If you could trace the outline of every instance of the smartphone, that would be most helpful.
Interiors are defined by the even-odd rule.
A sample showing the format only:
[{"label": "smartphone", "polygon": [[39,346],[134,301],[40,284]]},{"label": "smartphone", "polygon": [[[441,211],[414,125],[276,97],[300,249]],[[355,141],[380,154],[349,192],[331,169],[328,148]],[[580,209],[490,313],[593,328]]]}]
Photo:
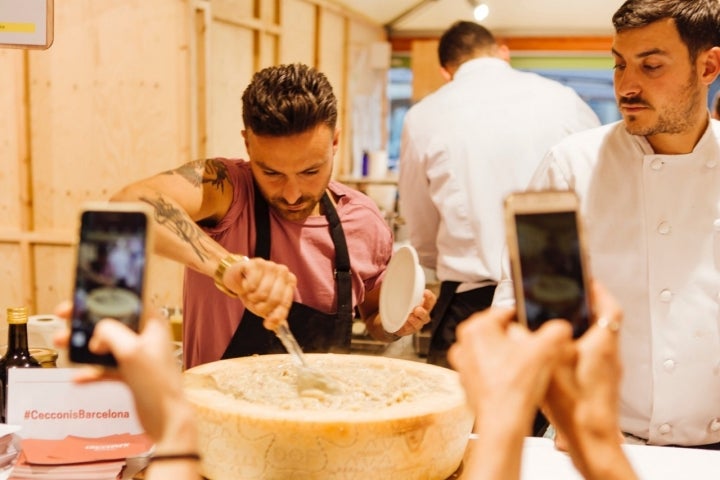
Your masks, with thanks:
[{"label": "smartphone", "polygon": [[77,248],[69,349],[69,357],[72,362],[98,364],[106,366],[117,366],[112,354],[98,355],[89,352],[88,344],[97,323],[104,318],[114,318],[136,331],[140,330],[146,300],[144,293],[148,270],[148,250],[152,245],[150,208],[145,203],[115,203],[87,204],[82,208],[80,216],[79,241]]},{"label": "smartphone", "polygon": [[536,330],[547,320],[561,318],[571,322],[575,339],[588,330],[592,314],[588,288],[590,275],[577,195],[571,191],[533,191],[514,193],[506,197],[504,205],[507,240],[518,320],[525,324],[530,330]]}]

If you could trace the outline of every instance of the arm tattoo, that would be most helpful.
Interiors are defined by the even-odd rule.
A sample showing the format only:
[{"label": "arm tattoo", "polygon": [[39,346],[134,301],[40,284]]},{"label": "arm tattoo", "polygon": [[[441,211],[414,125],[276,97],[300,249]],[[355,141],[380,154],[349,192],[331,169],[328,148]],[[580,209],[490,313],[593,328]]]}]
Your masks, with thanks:
[{"label": "arm tattoo", "polygon": [[189,162],[175,169],[164,173],[171,175],[176,173],[182,176],[193,186],[198,187],[207,182],[220,191],[224,191],[224,183],[228,178],[227,168],[224,163],[216,159],[209,159],[207,160],[197,160]]},{"label": "arm tattoo", "polygon": [[167,172],[170,174],[177,173],[183,177],[192,185],[198,187],[202,184],[202,171],[204,167],[204,160],[196,160],[187,163],[174,170]]},{"label": "arm tattoo", "polygon": [[202,230],[176,207],[168,202],[160,196],[155,200],[151,200],[145,197],[140,197],[140,200],[151,205],[154,209],[154,217],[157,223],[166,227],[184,242],[188,244],[194,251],[203,264],[207,258],[208,249],[202,245],[201,240],[203,236]]},{"label": "arm tattoo", "polygon": [[224,189],[224,184],[228,177],[227,166],[222,162],[215,159],[208,159],[206,165],[205,170],[205,174],[202,179],[203,183],[209,183],[222,192]]}]

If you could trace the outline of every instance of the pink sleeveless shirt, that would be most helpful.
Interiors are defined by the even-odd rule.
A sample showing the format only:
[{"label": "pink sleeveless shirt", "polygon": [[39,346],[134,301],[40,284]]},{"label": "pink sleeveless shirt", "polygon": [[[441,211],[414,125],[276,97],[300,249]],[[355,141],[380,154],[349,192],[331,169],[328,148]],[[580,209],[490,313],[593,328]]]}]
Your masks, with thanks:
[{"label": "pink sleeveless shirt", "polygon": [[[337,300],[334,275],[335,251],[325,216],[312,216],[302,222],[294,222],[282,219],[270,207],[271,260],[285,265],[296,275],[298,282],[294,300],[325,313],[335,313]],[[337,196],[337,210],[347,242],[351,265],[353,306],[363,302],[365,293],[379,286],[392,253],[392,233],[372,199],[358,191],[331,180],[328,188]],[[220,359],[245,310],[243,303],[224,294],[215,287],[212,278],[186,268],[183,294],[184,350],[184,363],[186,368]],[[227,165],[229,180],[233,186],[233,200],[228,212],[216,226],[203,229],[230,252],[252,256],[255,249],[254,189],[250,167],[246,161],[220,159]]]}]

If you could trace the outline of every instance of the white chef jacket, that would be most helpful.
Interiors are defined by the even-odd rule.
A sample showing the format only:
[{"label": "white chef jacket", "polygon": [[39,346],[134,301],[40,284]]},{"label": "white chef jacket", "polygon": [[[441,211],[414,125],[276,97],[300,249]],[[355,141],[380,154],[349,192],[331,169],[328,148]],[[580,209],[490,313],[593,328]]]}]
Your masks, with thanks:
[{"label": "white chef jacket", "polygon": [[[720,442],[720,122],[713,121],[691,154],[656,155],[644,137],[629,135],[621,121],[569,137],[551,150],[531,182],[530,188],[574,189],[580,197],[587,235],[592,276],[601,281],[619,301],[626,313],[620,342],[624,373],[621,389],[621,429],[655,444],[701,445]],[[495,304],[506,303],[512,296],[512,286],[504,281],[496,293]]]},{"label": "white chef jacket", "polygon": [[498,58],[483,57],[462,63],[451,81],[409,109],[404,121],[399,172],[399,212],[406,221],[410,243],[417,249],[421,265],[436,270],[438,279],[464,282],[459,291],[495,283],[500,279],[504,234],[502,203],[504,196],[511,191],[524,189],[548,149],[568,134],[599,125],[596,114],[569,88],[535,74],[515,70],[506,62]]}]

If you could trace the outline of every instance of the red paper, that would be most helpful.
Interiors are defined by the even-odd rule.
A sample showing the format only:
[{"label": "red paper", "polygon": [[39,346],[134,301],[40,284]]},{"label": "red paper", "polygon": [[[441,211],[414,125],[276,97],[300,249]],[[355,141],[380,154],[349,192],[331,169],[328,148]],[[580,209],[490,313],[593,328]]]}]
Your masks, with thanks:
[{"label": "red paper", "polygon": [[22,451],[18,456],[16,465],[13,468],[9,480],[116,480],[120,478],[125,464],[124,460],[85,463],[69,465],[33,465],[28,463],[25,455]]},{"label": "red paper", "polygon": [[117,460],[123,460],[128,457],[140,455],[149,451],[153,443],[145,434],[118,434],[97,438],[70,436],[60,440],[30,439],[22,439],[21,448],[28,463],[35,465],[55,465]]}]

